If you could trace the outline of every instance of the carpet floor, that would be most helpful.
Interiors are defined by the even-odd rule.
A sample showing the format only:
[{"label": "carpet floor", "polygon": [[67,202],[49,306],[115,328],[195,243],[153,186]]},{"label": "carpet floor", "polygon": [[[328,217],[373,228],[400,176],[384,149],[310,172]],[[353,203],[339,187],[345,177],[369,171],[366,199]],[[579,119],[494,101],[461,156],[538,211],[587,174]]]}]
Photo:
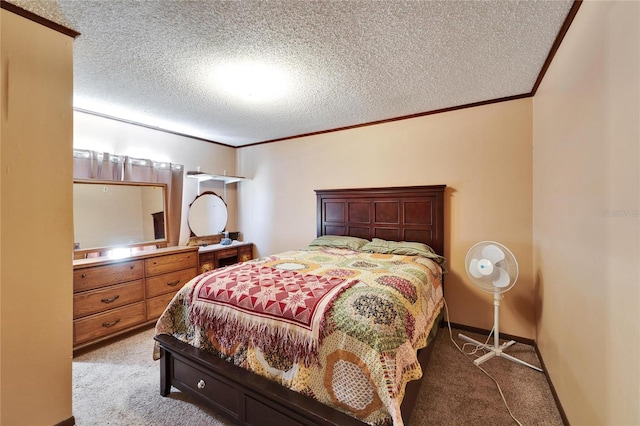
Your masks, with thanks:
[{"label": "carpet floor", "polygon": [[[160,396],[159,375],[159,362],[152,360],[153,329],[148,329],[75,357],[73,361],[73,414],[78,426],[101,425],[225,425],[232,425],[230,422],[174,388],[167,398]],[[510,415],[494,382],[457,349],[450,339],[448,328],[439,330],[435,345],[409,426],[436,425],[517,425]],[[496,379],[513,414],[524,425],[563,425],[562,420],[544,374],[503,358],[494,358],[482,364],[483,368]],[[533,347],[518,343],[506,350],[509,354],[534,365],[540,365]],[[470,337],[485,341],[487,337],[465,332]],[[454,340],[463,345],[453,330]]]}]

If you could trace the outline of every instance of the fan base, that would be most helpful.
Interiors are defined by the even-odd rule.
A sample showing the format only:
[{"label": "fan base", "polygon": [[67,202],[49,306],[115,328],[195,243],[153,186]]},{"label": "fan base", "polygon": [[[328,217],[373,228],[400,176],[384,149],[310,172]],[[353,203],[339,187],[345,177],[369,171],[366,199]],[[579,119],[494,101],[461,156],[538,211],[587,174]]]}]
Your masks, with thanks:
[{"label": "fan base", "polygon": [[488,360],[496,356],[501,357],[541,372],[544,371],[540,368],[535,366],[510,355],[503,352],[503,350],[511,346],[517,342],[513,340],[509,341],[499,346],[492,346],[478,341],[462,334],[458,334],[459,338],[478,347],[489,351],[489,352],[473,361],[476,366],[478,366]]}]

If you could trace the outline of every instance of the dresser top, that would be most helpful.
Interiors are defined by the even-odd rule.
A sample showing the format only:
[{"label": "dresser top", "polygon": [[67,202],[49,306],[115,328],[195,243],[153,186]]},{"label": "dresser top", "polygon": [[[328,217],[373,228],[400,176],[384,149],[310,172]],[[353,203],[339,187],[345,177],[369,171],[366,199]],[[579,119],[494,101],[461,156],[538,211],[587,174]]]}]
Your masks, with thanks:
[{"label": "dresser top", "polygon": [[89,267],[106,264],[110,264],[129,261],[133,260],[137,260],[166,255],[188,252],[192,251],[195,252],[198,250],[198,246],[171,246],[173,247],[159,248],[150,250],[146,250],[127,253],[121,256],[103,256],[72,260],[74,269]]},{"label": "dresser top", "polygon": [[225,245],[219,244],[211,244],[204,246],[199,246],[199,252],[206,252],[218,250],[228,248],[232,248],[240,246],[244,246],[252,244],[253,243],[247,242],[242,242],[234,240],[233,240],[231,244]]}]

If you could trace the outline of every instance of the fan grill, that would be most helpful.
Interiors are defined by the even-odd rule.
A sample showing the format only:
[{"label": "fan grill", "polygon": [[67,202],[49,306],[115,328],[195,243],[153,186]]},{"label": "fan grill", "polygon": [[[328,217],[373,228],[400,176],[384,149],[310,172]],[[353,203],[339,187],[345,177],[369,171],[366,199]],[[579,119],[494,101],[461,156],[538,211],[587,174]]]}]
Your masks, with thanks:
[{"label": "fan grill", "polygon": [[503,293],[509,290],[514,286],[518,276],[518,264],[514,255],[508,248],[501,244],[493,241],[482,241],[470,248],[466,256],[465,263],[466,271],[473,284],[484,291],[492,293]]}]

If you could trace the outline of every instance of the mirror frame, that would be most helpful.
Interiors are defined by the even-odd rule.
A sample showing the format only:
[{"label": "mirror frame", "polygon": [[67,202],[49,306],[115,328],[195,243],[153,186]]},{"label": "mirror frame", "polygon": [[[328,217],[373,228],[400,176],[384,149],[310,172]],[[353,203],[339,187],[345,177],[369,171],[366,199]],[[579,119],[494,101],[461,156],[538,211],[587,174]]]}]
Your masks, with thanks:
[{"label": "mirror frame", "polygon": [[[168,201],[168,186],[164,183],[143,182],[133,181],[115,181],[103,180],[81,179],[74,179],[72,184],[112,185],[142,187],[162,187],[163,191],[164,218],[165,232],[164,239],[159,239],[135,243],[111,245],[112,246],[91,247],[79,249],[74,249],[74,259],[81,259],[89,257],[106,256],[108,252],[117,248],[125,248],[134,249],[139,248],[141,250],[151,246],[157,248],[168,247],[168,241],[169,229],[168,210],[169,206]],[[74,217],[74,229],[75,227],[75,215]]]},{"label": "mirror frame", "polygon": [[[228,222],[228,207],[225,200],[223,198],[213,191],[206,191],[197,195],[194,200],[190,203],[188,207],[187,224],[189,228],[191,238],[192,237],[204,237],[214,235],[221,235],[226,229]],[[227,217],[223,228],[220,232],[216,233],[212,233],[200,235],[197,235],[192,228],[193,224],[190,222],[192,221],[191,210],[194,204],[199,200],[204,200],[205,198],[210,196],[215,197],[221,201],[227,211],[226,212]]]}]

